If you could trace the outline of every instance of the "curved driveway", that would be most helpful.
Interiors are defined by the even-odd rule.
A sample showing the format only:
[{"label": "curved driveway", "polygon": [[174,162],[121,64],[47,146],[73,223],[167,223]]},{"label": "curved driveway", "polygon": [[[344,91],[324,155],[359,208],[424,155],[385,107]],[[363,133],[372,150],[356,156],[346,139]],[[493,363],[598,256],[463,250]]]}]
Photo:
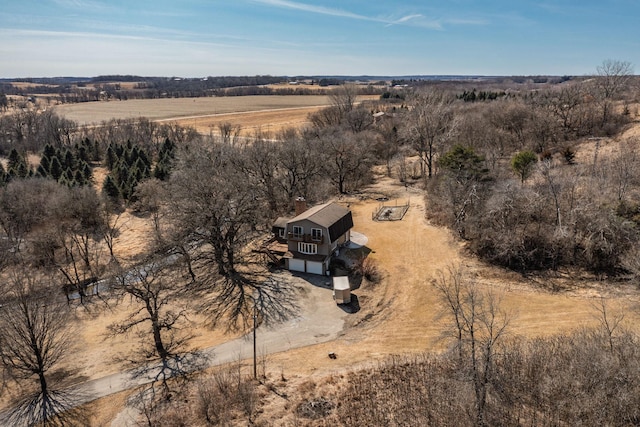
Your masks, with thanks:
[{"label": "curved driveway", "polygon": [[[347,314],[334,302],[330,285],[331,278],[309,275],[291,276],[291,283],[301,288],[299,303],[299,312],[287,321],[270,327],[260,326],[257,330],[257,349],[259,355],[271,354],[329,341],[335,339],[343,329]],[[78,405],[141,385],[153,382],[152,375],[134,377],[130,370],[86,382],[75,388],[82,398],[78,401]],[[228,363],[249,358],[253,355],[252,333],[244,336],[201,351],[207,360],[204,368]]]}]

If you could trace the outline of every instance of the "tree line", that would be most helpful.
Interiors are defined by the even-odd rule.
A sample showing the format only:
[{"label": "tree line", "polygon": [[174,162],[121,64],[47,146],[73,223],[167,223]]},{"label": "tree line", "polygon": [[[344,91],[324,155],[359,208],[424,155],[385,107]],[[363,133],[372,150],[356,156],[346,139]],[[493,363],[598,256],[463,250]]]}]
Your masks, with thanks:
[{"label": "tree line", "polygon": [[522,272],[578,267],[600,274],[618,275],[629,271],[628,265],[638,239],[637,218],[639,172],[634,160],[637,156],[637,140],[631,137],[605,152],[603,145],[608,138],[619,134],[634,118],[629,105],[637,100],[631,86],[630,64],[605,62],[600,68],[598,77],[588,82],[568,83],[547,91],[537,91],[486,103],[457,103],[446,93],[427,92],[416,96],[405,120],[405,137],[420,157],[420,176],[427,177],[428,215],[435,221],[450,227],[466,242],[469,249],[488,261]]},{"label": "tree line", "polygon": [[[201,97],[220,96],[275,95],[326,95],[330,90],[329,86],[338,86],[346,82],[342,79],[312,79],[312,83],[327,89],[309,89],[292,85],[285,87],[274,87],[268,86],[289,81],[288,77],[280,76],[229,76],[197,78],[148,77],[132,76],[101,76],[87,79],[76,82],[52,79],[25,79],[37,85],[30,87],[22,87],[0,82],[0,93],[6,97],[0,99],[4,101],[4,108],[9,105],[6,95],[15,95],[32,98],[37,96],[33,94],[46,94],[48,104],[53,100],[59,103],[71,103],[113,100]],[[372,86],[363,86],[362,90],[367,93],[378,93]],[[121,82],[131,82],[136,84],[132,88],[122,87]]]}]

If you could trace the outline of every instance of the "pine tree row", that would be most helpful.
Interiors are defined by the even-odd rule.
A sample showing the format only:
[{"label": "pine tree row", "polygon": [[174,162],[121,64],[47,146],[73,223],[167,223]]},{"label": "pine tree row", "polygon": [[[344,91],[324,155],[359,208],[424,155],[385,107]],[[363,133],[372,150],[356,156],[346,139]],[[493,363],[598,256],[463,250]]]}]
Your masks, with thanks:
[{"label": "pine tree row", "polygon": [[133,201],[138,183],[152,176],[161,180],[166,180],[170,175],[175,157],[175,144],[167,138],[160,148],[158,154],[158,159],[152,170],[152,163],[148,154],[144,149],[128,141],[127,144],[109,144],[105,154],[105,166],[111,171],[103,183],[103,192],[113,200]]},{"label": "pine tree row", "polygon": [[89,163],[95,156],[94,151],[94,147],[87,138],[80,143],[71,148],[54,148],[50,145],[45,145],[40,163],[35,172],[35,176],[52,179],[60,183],[69,187],[78,186],[91,185],[93,172]]}]

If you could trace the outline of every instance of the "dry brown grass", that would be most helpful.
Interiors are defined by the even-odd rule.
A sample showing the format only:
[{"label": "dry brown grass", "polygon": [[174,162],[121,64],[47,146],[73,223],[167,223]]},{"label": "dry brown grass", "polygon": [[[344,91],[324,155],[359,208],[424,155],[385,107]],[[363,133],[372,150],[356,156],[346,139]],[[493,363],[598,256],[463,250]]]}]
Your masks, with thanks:
[{"label": "dry brown grass", "polygon": [[85,424],[94,427],[108,427],[112,425],[112,420],[116,417],[126,404],[128,398],[134,391],[126,391],[115,394],[96,400],[85,405],[83,405],[83,409],[88,413],[88,417]]}]

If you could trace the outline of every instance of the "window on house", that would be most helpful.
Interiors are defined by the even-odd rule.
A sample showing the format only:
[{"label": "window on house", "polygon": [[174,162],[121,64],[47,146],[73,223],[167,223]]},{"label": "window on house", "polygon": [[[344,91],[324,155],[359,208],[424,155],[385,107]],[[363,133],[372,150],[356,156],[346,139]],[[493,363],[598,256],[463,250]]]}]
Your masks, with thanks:
[{"label": "window on house", "polygon": [[309,254],[317,254],[317,244],[300,242],[298,244],[298,250],[300,253]]},{"label": "window on house", "polygon": [[304,230],[303,232],[303,227],[299,226],[293,226],[293,236],[299,238],[303,236]]},{"label": "window on house", "polygon": [[280,238],[284,238],[285,236],[285,230],[286,229],[283,228],[279,229],[279,236]]},{"label": "window on house", "polygon": [[322,229],[312,228],[311,230],[312,238],[313,240],[318,241],[322,240]]}]

